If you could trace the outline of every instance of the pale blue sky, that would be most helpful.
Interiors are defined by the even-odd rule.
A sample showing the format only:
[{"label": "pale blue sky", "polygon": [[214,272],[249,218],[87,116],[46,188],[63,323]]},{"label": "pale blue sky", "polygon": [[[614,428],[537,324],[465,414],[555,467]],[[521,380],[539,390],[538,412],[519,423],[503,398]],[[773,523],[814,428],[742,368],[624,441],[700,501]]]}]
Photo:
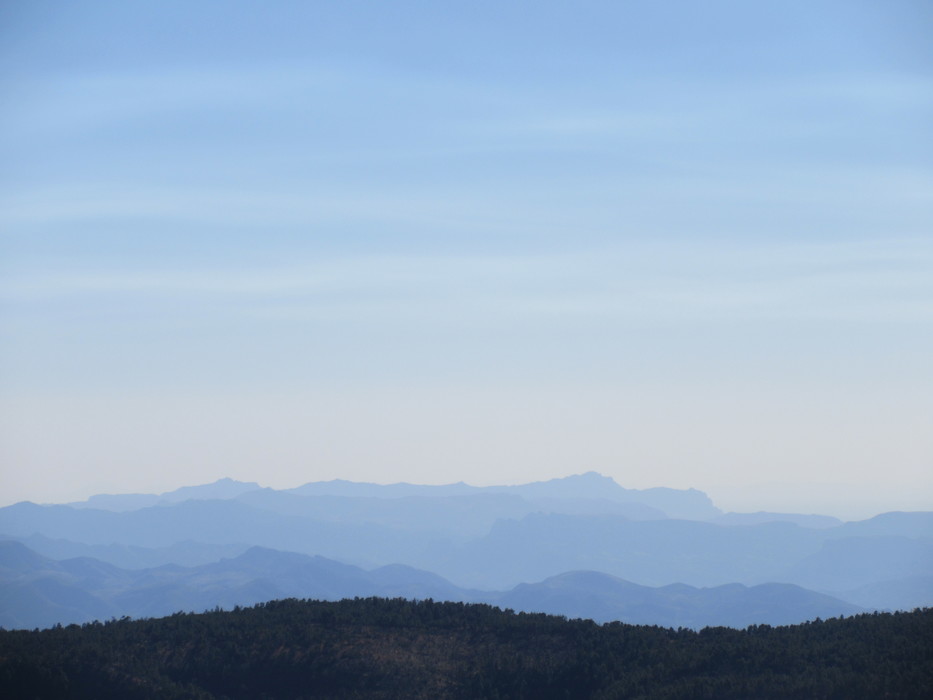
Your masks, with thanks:
[{"label": "pale blue sky", "polygon": [[933,506],[933,27],[930,2],[151,2],[19,2],[0,5],[0,487],[4,502],[70,500],[101,491],[160,491],[227,475],[282,487],[325,478],[491,483],[527,481],[595,469],[630,487],[697,486],[726,508],[819,510],[845,516]]}]

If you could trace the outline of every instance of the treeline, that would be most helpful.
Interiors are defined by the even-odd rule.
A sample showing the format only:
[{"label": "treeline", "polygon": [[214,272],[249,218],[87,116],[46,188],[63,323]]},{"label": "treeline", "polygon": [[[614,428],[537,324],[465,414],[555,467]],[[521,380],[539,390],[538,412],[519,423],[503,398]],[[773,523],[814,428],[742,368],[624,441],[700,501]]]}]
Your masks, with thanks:
[{"label": "treeline", "polygon": [[369,598],[331,602],[280,600],[249,608],[139,620],[126,619],[34,631],[0,631],[0,695],[6,698],[50,699],[223,698],[235,699],[362,698],[525,698],[538,700],[580,698],[840,698],[933,698],[933,608],[904,613],[863,615],[786,627],[753,626],[747,629],[708,628],[698,632],[612,623],[604,625],[539,614],[518,614],[483,605]]}]

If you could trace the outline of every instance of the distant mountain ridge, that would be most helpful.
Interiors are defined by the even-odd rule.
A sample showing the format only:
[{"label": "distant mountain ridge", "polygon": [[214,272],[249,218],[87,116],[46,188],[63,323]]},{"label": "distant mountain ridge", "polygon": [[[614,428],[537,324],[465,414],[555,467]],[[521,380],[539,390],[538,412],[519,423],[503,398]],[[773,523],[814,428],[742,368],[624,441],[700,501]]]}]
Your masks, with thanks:
[{"label": "distant mountain ridge", "polygon": [[[933,604],[933,513],[887,513],[862,521],[845,523],[817,514],[762,513],[721,513],[701,491],[666,489],[627,490],[608,477],[590,472],[559,479],[509,486],[475,487],[462,483],[439,486],[359,484],[345,481],[313,482],[294,489],[277,490],[228,479],[154,495],[102,495],[76,505],[37,505],[26,501],[0,509],[0,539],[17,540],[54,561],[86,556],[128,571],[151,570],[166,566],[201,567],[236,558],[254,547],[318,556],[367,571],[402,571],[401,589],[409,584],[405,576],[418,569],[462,590],[511,591],[518,585],[547,581],[574,571],[592,571],[652,589],[674,584],[706,589],[739,583],[750,590],[767,583],[794,585],[870,609],[909,609]],[[285,595],[272,577],[254,577],[247,585],[257,595]],[[43,579],[50,596],[62,582]]]},{"label": "distant mountain ridge", "polygon": [[[395,502],[407,513],[383,512],[383,522],[325,521],[259,509],[239,501],[191,501],[122,513],[23,503],[0,510],[0,532],[56,559],[88,555],[132,570],[170,563],[200,565],[235,556],[254,545],[323,556],[368,568],[396,564],[429,570],[466,588],[502,589],[580,569],[599,571],[652,587],[676,582],[708,587],[737,582],[752,585],[768,582],[791,583],[830,594],[867,607],[890,608],[892,600],[905,609],[933,603],[933,588],[917,584],[933,576],[933,538],[925,535],[925,519],[912,513],[854,523],[853,536],[847,526],[812,529],[778,521],[749,526],[675,520],[633,521],[620,516],[534,513],[514,519],[498,519],[486,534],[452,540],[435,518],[469,513],[472,502],[492,495],[438,499],[402,498]],[[433,507],[424,513],[414,506],[425,500]],[[419,517],[429,518],[416,527]]]},{"label": "distant mountain ridge", "polygon": [[212,483],[201,485],[181,487],[172,491],[159,494],[97,494],[84,501],[64,504],[74,508],[91,508],[115,511],[134,510],[161,504],[176,503],[192,499],[231,499],[248,492],[261,488],[257,482],[242,482],[227,478],[222,478]]},{"label": "distant mountain ridge", "polygon": [[289,597],[325,600],[372,596],[487,603],[518,610],[594,619],[597,623],[615,620],[672,627],[745,626],[758,623],[789,624],[819,617],[834,617],[858,613],[864,609],[793,585],[773,584],[749,588],[736,584],[708,589],[679,585],[656,588],[641,586],[598,572],[572,572],[534,584],[522,584],[507,592],[461,589],[436,574],[399,565],[387,566],[368,571],[328,559],[255,547],[234,558],[190,568],[174,566],[129,571],[87,557],[58,561],[42,557],[18,542],[0,541],[0,626],[7,628],[30,628],[122,617],[159,617],[179,611],[200,611],[219,606],[228,608]]},{"label": "distant mountain ridge", "polygon": [[751,513],[725,513],[712,519],[711,522],[724,525],[754,525],[775,522],[789,522],[803,527],[817,529],[835,527],[844,524],[840,519],[830,516],[814,514],[780,513],[760,511]]},{"label": "distant mountain ridge", "polygon": [[600,622],[619,620],[635,624],[660,624],[671,627],[700,628],[710,626],[746,627],[752,624],[794,624],[803,620],[850,615],[863,612],[864,608],[790,584],[769,583],[750,587],[734,584],[705,588],[676,584],[653,588],[639,585],[599,572],[586,571],[565,573],[534,584],[522,584],[494,600],[501,606],[529,612],[542,612],[574,618],[588,618]]},{"label": "distant mountain ridge", "polygon": [[71,507],[123,511],[193,499],[233,499],[255,491],[260,491],[301,496],[340,496],[358,498],[394,499],[417,496],[434,498],[483,494],[508,494],[530,499],[590,499],[639,504],[654,510],[649,513],[657,517],[710,518],[721,514],[706,494],[695,489],[650,488],[645,490],[627,489],[620,486],[611,478],[592,471],[582,474],[525,484],[478,487],[461,482],[444,485],[421,485],[402,482],[384,485],[372,483],[341,480],[310,482],[295,488],[278,490],[260,487],[256,482],[242,482],[227,478],[205,485],[183,487],[163,494],[98,494],[85,501],[65,504]]}]

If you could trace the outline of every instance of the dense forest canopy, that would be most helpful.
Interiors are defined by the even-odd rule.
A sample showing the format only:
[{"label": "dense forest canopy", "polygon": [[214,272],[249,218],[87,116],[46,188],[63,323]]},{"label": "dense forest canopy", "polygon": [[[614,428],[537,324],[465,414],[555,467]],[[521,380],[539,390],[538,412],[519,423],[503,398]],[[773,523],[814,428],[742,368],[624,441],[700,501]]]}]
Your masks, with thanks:
[{"label": "dense forest canopy", "polygon": [[35,631],[0,631],[0,687],[5,697],[20,698],[538,698],[893,698],[933,698],[933,609],[825,620],[788,627],[753,626],[743,630],[708,628],[698,631],[574,620],[540,614],[515,613],[486,605],[396,599],[360,598],[335,602],[280,600],[248,608],[138,620],[123,619]]}]

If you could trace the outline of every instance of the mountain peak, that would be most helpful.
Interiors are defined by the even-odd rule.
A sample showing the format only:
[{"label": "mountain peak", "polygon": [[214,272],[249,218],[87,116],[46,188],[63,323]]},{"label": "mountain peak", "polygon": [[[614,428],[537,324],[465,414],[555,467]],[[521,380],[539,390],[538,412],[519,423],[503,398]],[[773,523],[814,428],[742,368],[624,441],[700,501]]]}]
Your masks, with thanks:
[{"label": "mountain peak", "polygon": [[161,499],[173,502],[192,499],[230,499],[247,492],[260,489],[259,483],[253,482],[243,482],[225,477],[208,484],[182,487],[175,490],[161,494]]},{"label": "mountain peak", "polygon": [[524,497],[533,498],[581,498],[598,499],[613,498],[613,492],[617,495],[626,491],[611,478],[600,474],[594,471],[590,471],[586,473],[517,485],[487,487],[489,491],[515,493]]}]

